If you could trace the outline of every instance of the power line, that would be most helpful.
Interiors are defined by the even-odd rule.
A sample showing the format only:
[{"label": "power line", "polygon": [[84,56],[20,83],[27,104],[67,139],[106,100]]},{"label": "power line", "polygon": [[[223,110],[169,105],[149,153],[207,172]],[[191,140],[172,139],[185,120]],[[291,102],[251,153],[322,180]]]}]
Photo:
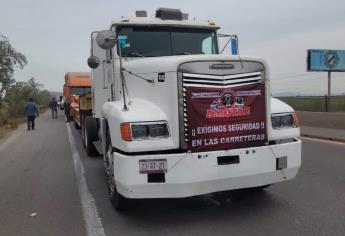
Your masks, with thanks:
[{"label": "power line", "polygon": [[[282,82],[286,80],[299,79],[305,79],[305,77],[308,77],[308,79],[322,79],[327,77],[322,77],[321,78],[319,73],[312,74],[308,73],[304,73],[302,74],[298,74],[289,76],[281,77],[272,77],[275,78],[270,80],[273,82]],[[336,79],[340,78],[340,76],[334,75],[334,77],[332,78]],[[319,77],[310,78],[313,76],[317,76],[315,75],[319,76]],[[304,78],[301,78],[302,77]]]},{"label": "power line", "polygon": [[311,76],[318,75],[318,74],[302,73],[300,74],[291,75],[276,77],[274,77],[274,80],[283,80],[296,78],[304,76]]}]

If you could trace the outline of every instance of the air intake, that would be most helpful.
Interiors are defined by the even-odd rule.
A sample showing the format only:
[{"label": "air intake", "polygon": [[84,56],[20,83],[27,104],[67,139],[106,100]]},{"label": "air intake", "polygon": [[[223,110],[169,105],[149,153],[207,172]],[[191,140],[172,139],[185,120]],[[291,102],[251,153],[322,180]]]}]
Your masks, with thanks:
[{"label": "air intake", "polygon": [[139,10],[134,13],[136,13],[136,17],[147,17],[147,12],[144,10]]},{"label": "air intake", "polygon": [[157,18],[161,18],[163,20],[178,20],[182,21],[183,19],[183,15],[181,11],[182,10],[176,9],[162,8],[158,8],[156,12],[156,16]]}]

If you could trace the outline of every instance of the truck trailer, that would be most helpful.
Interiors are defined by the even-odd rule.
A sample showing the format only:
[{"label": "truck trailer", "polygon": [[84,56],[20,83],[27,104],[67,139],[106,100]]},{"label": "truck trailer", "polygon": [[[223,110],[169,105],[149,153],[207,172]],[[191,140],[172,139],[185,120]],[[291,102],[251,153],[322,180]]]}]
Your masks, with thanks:
[{"label": "truck trailer", "polygon": [[301,165],[301,147],[300,132],[296,114],[290,106],[277,99],[271,97],[268,65],[263,59],[239,55],[223,55],[219,47],[219,27],[213,21],[201,22],[188,19],[188,15],[176,9],[159,8],[154,17],[147,17],[146,12],[138,11],[136,17],[121,19],[111,24],[108,30],[91,32],[91,54],[87,61],[91,69],[92,90],[88,97],[92,107],[83,118],[84,146],[88,145],[92,155],[97,150],[102,153],[109,191],[110,199],[116,209],[123,209],[128,203],[128,199],[165,198],[181,198],[237,189],[250,188],[263,188],[275,183],[286,181],[295,177]]},{"label": "truck trailer", "polygon": [[[82,94],[87,93],[91,91],[91,82],[90,73],[88,72],[67,72],[65,75],[65,82],[63,88],[64,101],[68,100],[70,103],[70,117],[73,121],[76,128],[80,127],[79,101],[79,96]],[[61,98],[60,100],[60,104],[63,105],[63,102]]]}]

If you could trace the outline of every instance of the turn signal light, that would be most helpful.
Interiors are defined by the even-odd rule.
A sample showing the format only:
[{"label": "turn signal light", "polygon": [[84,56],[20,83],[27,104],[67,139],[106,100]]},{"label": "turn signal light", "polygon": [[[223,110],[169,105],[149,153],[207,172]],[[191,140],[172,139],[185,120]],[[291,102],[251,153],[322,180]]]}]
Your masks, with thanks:
[{"label": "turn signal light", "polygon": [[296,128],[300,127],[299,126],[299,122],[298,117],[296,112],[294,112],[293,115],[295,127]]},{"label": "turn signal light", "polygon": [[130,123],[126,122],[127,123],[122,123],[120,124],[121,136],[123,140],[128,141],[132,141],[132,137],[131,132]]}]

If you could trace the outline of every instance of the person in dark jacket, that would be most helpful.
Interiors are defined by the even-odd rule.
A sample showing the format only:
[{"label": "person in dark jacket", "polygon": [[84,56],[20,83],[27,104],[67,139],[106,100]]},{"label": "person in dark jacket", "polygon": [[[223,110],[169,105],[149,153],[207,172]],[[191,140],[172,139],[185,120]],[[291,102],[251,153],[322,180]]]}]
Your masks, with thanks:
[{"label": "person in dark jacket", "polygon": [[50,103],[49,107],[50,107],[52,115],[52,119],[57,119],[57,110],[58,104],[55,98],[56,97],[53,97],[51,102]]},{"label": "person in dark jacket", "polygon": [[71,119],[70,114],[70,110],[71,104],[69,98],[65,98],[67,99],[64,101],[64,109],[66,118],[66,122],[70,122]]},{"label": "person in dark jacket", "polygon": [[37,106],[37,105],[33,100],[32,98],[29,98],[29,101],[25,103],[24,114],[26,115],[27,119],[27,124],[28,130],[32,129],[33,131],[35,128],[35,120],[36,116],[39,117],[39,112]]}]

